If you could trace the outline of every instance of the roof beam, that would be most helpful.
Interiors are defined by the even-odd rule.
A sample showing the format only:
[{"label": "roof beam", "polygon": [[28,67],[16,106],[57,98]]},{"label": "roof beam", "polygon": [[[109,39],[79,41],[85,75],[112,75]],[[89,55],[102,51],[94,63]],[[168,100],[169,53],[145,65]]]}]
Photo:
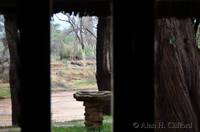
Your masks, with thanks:
[{"label": "roof beam", "polygon": [[193,1],[181,0],[170,1],[164,0],[158,0],[160,1],[156,0],[158,1],[154,4],[154,9],[155,17],[159,18],[160,17],[167,17],[171,16],[180,17],[200,17],[200,1],[195,1],[197,0]]},{"label": "roof beam", "polygon": [[[98,15],[96,16],[102,15],[106,15],[110,13],[110,6],[111,0],[53,0],[53,13],[56,13],[62,11],[71,12],[73,11],[82,13],[79,15]],[[17,9],[17,0],[0,0],[0,13],[4,14],[5,13],[13,12],[15,13]]]}]

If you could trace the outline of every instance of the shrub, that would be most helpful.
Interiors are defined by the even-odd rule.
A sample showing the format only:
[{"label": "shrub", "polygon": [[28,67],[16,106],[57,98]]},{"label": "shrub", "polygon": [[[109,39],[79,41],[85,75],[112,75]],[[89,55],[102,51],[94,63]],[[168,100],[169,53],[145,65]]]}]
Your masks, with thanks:
[{"label": "shrub", "polygon": [[81,60],[82,58],[82,53],[81,49],[76,48],[72,45],[67,45],[65,44],[61,50],[60,53],[60,59],[63,60],[63,59],[72,60],[72,59],[75,60]]},{"label": "shrub", "polygon": [[71,45],[63,45],[63,48],[60,49],[60,58],[61,60],[66,59],[70,59],[71,55],[73,51],[73,46]]}]

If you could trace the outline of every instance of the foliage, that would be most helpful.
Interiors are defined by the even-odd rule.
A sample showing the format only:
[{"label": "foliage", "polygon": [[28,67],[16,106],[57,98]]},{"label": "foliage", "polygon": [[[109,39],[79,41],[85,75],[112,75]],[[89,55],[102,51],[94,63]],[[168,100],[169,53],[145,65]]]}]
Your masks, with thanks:
[{"label": "foliage", "polygon": [[95,58],[96,56],[96,50],[92,49],[94,48],[90,46],[88,46],[85,48],[85,52],[86,58]]},{"label": "foliage", "polygon": [[0,98],[6,98],[10,97],[10,93],[9,84],[6,83],[6,84],[1,83],[0,86]]},{"label": "foliage", "polygon": [[198,26],[197,34],[196,35],[196,39],[198,46],[199,50],[200,48],[200,30]]},{"label": "foliage", "polygon": [[4,127],[0,127],[0,131],[3,132],[21,132],[21,129],[19,127],[15,126],[8,126]]},{"label": "foliage", "polygon": [[82,59],[82,53],[80,52],[83,52],[79,49],[74,47],[76,46],[70,45],[65,45],[67,44],[63,45],[63,47],[60,52],[60,56],[59,54],[61,60],[66,59],[71,60],[75,60],[73,59],[78,60]]},{"label": "foliage", "polygon": [[67,35],[64,39],[64,43],[67,44],[73,44],[74,41],[75,43],[75,39],[73,35],[74,34],[71,34]]}]

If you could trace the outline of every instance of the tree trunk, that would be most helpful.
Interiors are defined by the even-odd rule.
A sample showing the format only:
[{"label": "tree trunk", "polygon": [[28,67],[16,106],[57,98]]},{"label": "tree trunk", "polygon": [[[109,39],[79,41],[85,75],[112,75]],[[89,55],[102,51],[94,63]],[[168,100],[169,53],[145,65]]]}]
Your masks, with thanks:
[{"label": "tree trunk", "polygon": [[20,86],[19,85],[19,78],[17,72],[18,61],[17,46],[18,35],[17,32],[17,21],[15,15],[5,15],[5,29],[8,46],[10,55],[10,60],[9,75],[9,79],[11,95],[12,109],[12,125],[21,125],[19,124],[20,112],[20,107],[19,98],[18,94]]},{"label": "tree trunk", "polygon": [[110,57],[111,37],[111,30],[110,32],[111,25],[111,21],[109,17],[99,17],[99,19],[97,29],[97,45],[96,49],[97,69],[96,73],[97,83],[99,91],[103,91],[106,90],[111,91],[111,78],[110,61]]},{"label": "tree trunk", "polygon": [[[168,132],[199,132],[200,107],[200,64],[199,52],[196,43],[194,30],[192,26],[192,22],[190,18],[181,19],[173,18],[164,18],[156,20],[155,35],[155,97],[155,120],[156,124],[163,123],[166,129],[159,128],[155,131]],[[179,125],[179,129],[172,129],[172,124],[179,124],[181,123],[188,126],[186,129],[181,129]],[[193,128],[187,128],[191,126]],[[186,124],[193,124],[189,125]]]},{"label": "tree trunk", "polygon": [[85,50],[85,46],[83,38],[83,21],[81,16],[80,19],[80,37],[81,49],[83,64],[84,69],[85,69],[86,63]]},{"label": "tree trunk", "polygon": [[[99,17],[97,28],[97,37],[96,56],[96,62],[97,66],[96,75],[98,89],[99,91],[103,91],[108,90],[106,91],[111,91],[111,50],[111,29],[111,18],[109,17]],[[105,114],[110,114],[110,107],[111,102],[107,102],[106,104],[105,102],[104,113]]]}]

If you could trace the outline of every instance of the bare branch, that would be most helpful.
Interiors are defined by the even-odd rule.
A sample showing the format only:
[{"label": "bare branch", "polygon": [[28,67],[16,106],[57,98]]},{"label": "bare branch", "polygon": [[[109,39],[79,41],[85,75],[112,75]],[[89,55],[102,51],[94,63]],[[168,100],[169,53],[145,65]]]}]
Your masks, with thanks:
[{"label": "bare branch", "polygon": [[[82,18],[80,18],[80,24],[76,24],[76,21],[74,15],[72,18],[69,14],[65,14],[66,17],[67,15],[68,20],[59,18],[56,14],[55,16],[59,19],[58,20],[66,22],[70,24],[72,28],[72,30],[66,33],[68,34],[72,32],[74,32],[76,36],[76,37],[81,45],[83,46],[81,47],[84,47],[83,38],[82,33],[83,35],[83,30],[85,30],[91,34],[96,40],[97,38],[97,36],[91,31],[87,28],[83,26]],[[97,28],[94,26],[93,26],[93,27]]]},{"label": "bare branch", "polygon": [[87,30],[96,40],[97,38],[98,37],[87,28],[84,29]]}]

